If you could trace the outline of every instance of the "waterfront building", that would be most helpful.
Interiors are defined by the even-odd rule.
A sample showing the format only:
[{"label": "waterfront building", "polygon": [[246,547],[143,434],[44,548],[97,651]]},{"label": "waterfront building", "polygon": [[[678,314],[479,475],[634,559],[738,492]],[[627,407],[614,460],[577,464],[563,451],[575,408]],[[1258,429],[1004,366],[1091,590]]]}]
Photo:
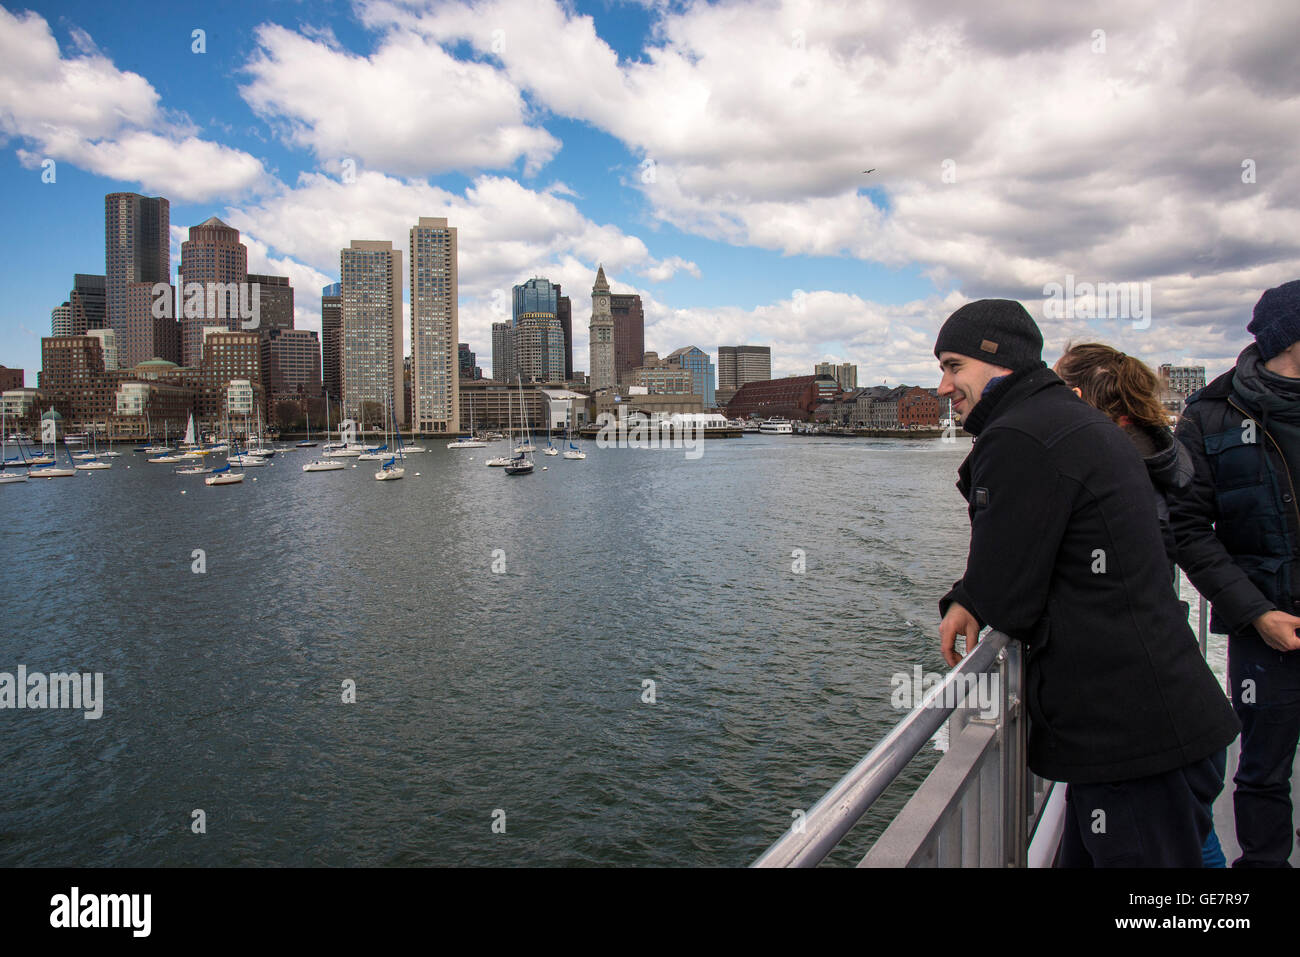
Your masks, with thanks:
[{"label": "waterfront building", "polygon": [[814,375],[806,375],[746,383],[740,387],[726,409],[729,419],[753,416],[764,418],[774,417],[805,421],[809,420],[821,402],[831,400],[840,392],[835,380]]},{"label": "waterfront building", "polygon": [[[717,391],[732,394],[747,382],[771,381],[771,346],[740,345],[738,346],[720,346],[718,350],[717,379]],[[719,405],[723,404],[719,398]]]},{"label": "waterfront building", "polygon": [[112,329],[102,328],[93,328],[84,333],[99,340],[101,345],[104,367],[105,371],[115,371],[119,369],[119,355],[116,343],[116,334]]},{"label": "waterfront building", "polygon": [[[444,433],[458,431],[459,414],[458,319],[458,243],[456,227],[450,227],[446,218],[420,217],[410,231],[411,360],[411,429],[421,433]],[[400,290],[396,301],[401,312]]]},{"label": "waterfront building", "polygon": [[25,373],[23,369],[13,369],[0,365],[0,391],[4,391],[23,388],[25,383]]},{"label": "waterfront building", "polygon": [[[240,232],[214,216],[188,229],[188,237],[181,245],[181,262],[179,268],[179,283],[184,307],[175,315],[180,327],[181,363],[189,367],[196,367],[201,359],[204,327],[220,324],[232,329],[240,328],[241,285],[249,281],[247,270],[247,248],[240,240]],[[203,298],[190,302],[190,284],[201,284]],[[250,297],[245,293],[242,300],[249,301]]]},{"label": "waterfront building", "polygon": [[492,335],[492,378],[497,381],[506,382],[514,380],[512,324],[507,322],[494,322],[491,327]]},{"label": "waterfront building", "polygon": [[66,301],[60,305],[54,308],[51,313],[51,334],[54,338],[74,335],[73,317],[70,302]]},{"label": "waterfront building", "polygon": [[545,395],[539,387],[525,385],[522,390],[516,385],[489,379],[460,379],[459,384],[460,399],[458,408],[461,416],[460,432],[469,432],[472,427],[479,430],[505,430],[513,426],[517,431],[525,420],[534,431],[543,428],[546,420]]},{"label": "waterfront building", "polygon": [[708,409],[716,408],[715,389],[715,367],[707,353],[695,346],[688,346],[673,351],[665,360],[668,364],[678,366],[691,372],[694,377],[694,392],[702,396],[704,407]]},{"label": "waterfront building", "polygon": [[32,428],[37,417],[36,412],[40,405],[41,395],[39,389],[20,387],[3,390],[0,394],[0,406],[3,410],[9,429],[19,431]]},{"label": "waterfront building", "polygon": [[603,270],[603,266],[599,266],[595,283],[592,290],[592,314],[589,327],[590,383],[593,390],[614,388],[617,383],[614,349],[614,325],[610,302],[610,289]]},{"label": "waterfront building", "polygon": [[607,414],[620,418],[641,414],[654,421],[679,413],[700,413],[705,410],[699,394],[648,393],[639,387],[621,387],[617,389],[597,393],[594,397],[593,404],[596,417]]},{"label": "waterfront building", "polygon": [[815,364],[815,375],[834,378],[842,390],[849,391],[857,388],[857,364],[849,363],[836,364],[827,362]]},{"label": "waterfront building", "polygon": [[[125,364],[131,365],[155,355],[173,352],[169,333],[151,323],[151,290],[154,283],[170,283],[169,201],[161,197],[147,197],[127,191],[105,195],[105,305],[107,326],[115,330]],[[131,303],[129,288],[134,284],[142,284],[147,288]]]},{"label": "waterfront building", "polygon": [[393,249],[391,241],[354,240],[340,254],[341,314],[342,399],[345,413],[360,425],[382,426],[389,402],[399,406],[395,412],[398,422],[405,421],[402,369],[404,347],[402,321],[402,251]]},{"label": "waterfront building", "polygon": [[320,397],[322,390],[321,367],[321,354],[317,333],[311,330],[289,329],[274,327],[261,334],[261,358],[264,390],[268,398],[297,397]]},{"label": "waterfront building", "polygon": [[257,330],[230,330],[223,326],[213,326],[203,329],[203,354],[197,371],[186,370],[185,377],[196,393],[195,406],[196,420],[205,428],[223,428],[223,420],[228,409],[227,400],[231,383],[236,380],[249,382],[254,389],[253,405],[249,414],[254,424],[260,411],[265,422],[266,412],[263,365],[263,338]]},{"label": "waterfront building", "polygon": [[626,386],[636,386],[645,387],[650,393],[679,394],[693,394],[702,396],[697,390],[695,373],[691,370],[660,361],[653,365],[647,364],[628,371],[621,377],[620,384]]},{"label": "waterfront building", "polygon": [[614,346],[615,380],[621,382],[625,373],[641,366],[645,349],[644,334],[644,311],[640,296],[636,294],[624,294],[610,293],[610,310],[614,323]]},{"label": "waterfront building", "polygon": [[325,389],[336,401],[341,394],[342,375],[341,354],[341,283],[336,282],[323,287],[321,293],[322,337],[322,382]]},{"label": "waterfront building", "polygon": [[[154,294],[155,282],[132,282],[126,284],[124,290],[124,303],[121,320],[125,333],[116,325],[111,326],[116,334],[120,363],[125,367],[133,367],[148,359],[157,357],[179,364],[181,360],[180,326],[168,309],[155,307],[160,297]],[[169,284],[162,288],[161,296],[166,297],[169,303],[174,302],[175,288]]]}]

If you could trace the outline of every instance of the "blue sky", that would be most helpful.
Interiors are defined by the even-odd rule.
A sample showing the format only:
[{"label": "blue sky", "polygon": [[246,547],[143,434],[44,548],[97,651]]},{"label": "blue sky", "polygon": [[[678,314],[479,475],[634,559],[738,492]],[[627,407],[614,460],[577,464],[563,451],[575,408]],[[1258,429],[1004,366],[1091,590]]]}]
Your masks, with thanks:
[{"label": "blue sky", "polygon": [[[175,269],[184,228],[216,214],[244,231],[252,270],[288,274],[296,287],[298,325],[319,329],[319,286],[337,277],[338,249],[352,239],[390,239],[402,247],[417,216],[446,216],[460,231],[461,335],[488,366],[497,292],[538,273],[563,283],[584,321],[596,265],[603,262],[616,290],[640,292],[647,307],[647,348],[665,352],[684,345],[771,344],[775,374],[807,373],[818,360],[858,362],[861,381],[936,381],[932,342],[939,324],[960,302],[984,296],[1019,297],[1041,321],[1050,358],[1070,339],[1102,338],[1150,361],[1197,362],[1221,372],[1250,339],[1243,329],[1260,291],[1300,275],[1293,134],[1300,109],[1287,42],[1300,24],[1286,3],[1211,14],[1192,4],[1101,3],[1091,10],[1024,13],[994,5],[976,19],[960,4],[925,0],[905,9],[881,3],[798,0],[723,3],[377,0],[307,4],[280,1],[193,8],[161,3],[66,3],[0,7],[0,182],[9,230],[3,231],[0,363],[35,372],[51,309],[66,299],[75,272],[103,273],[103,195],[127,189],[170,198]],[[1070,275],[1081,281],[1149,284],[1151,321],[1054,319],[1043,312],[1044,286]],[[587,368],[585,322],[575,329],[575,369]],[[42,160],[55,160],[56,182],[42,183]],[[205,52],[194,52],[193,30],[204,30]]]}]

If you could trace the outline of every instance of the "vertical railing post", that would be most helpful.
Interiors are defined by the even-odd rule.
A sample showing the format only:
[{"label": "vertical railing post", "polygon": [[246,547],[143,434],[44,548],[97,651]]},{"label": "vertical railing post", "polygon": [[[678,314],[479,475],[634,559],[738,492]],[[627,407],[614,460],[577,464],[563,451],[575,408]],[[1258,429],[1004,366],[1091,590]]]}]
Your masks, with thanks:
[{"label": "vertical railing post", "polygon": [[1198,635],[1202,657],[1207,659],[1208,649],[1208,631],[1209,605],[1203,594],[1199,599],[1198,626]]},{"label": "vertical railing post", "polygon": [[1000,686],[1003,783],[1004,836],[1002,867],[1025,867],[1027,858],[1028,828],[1028,794],[1029,780],[1026,770],[1026,749],[1025,726],[1021,707],[1023,676],[1023,651],[1019,642],[1011,641],[998,657]]}]

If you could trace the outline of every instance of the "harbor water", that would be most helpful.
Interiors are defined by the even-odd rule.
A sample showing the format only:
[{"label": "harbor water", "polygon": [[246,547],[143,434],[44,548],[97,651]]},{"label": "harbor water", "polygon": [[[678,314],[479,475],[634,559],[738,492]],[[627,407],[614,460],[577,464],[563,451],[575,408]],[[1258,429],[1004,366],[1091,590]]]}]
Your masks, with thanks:
[{"label": "harbor water", "polygon": [[[945,671],[937,643],[937,599],[963,571],[969,527],[954,476],[970,440],[861,440],[752,435],[706,442],[697,458],[679,449],[587,449],[585,462],[538,455],[535,474],[513,478],[483,464],[505,446],[448,452],[441,441],[407,461],[404,481],[374,482],[375,462],[318,474],[300,470],[319,450],[286,450],[236,486],[213,487],[127,452],[109,470],[0,488],[4,630],[0,671],[103,673],[102,717],[88,721],[78,710],[2,710],[0,864],[11,865],[602,865],[730,866],[748,864],[903,716],[891,699],[891,675]],[[832,861],[853,862],[939,756],[924,753]]]}]

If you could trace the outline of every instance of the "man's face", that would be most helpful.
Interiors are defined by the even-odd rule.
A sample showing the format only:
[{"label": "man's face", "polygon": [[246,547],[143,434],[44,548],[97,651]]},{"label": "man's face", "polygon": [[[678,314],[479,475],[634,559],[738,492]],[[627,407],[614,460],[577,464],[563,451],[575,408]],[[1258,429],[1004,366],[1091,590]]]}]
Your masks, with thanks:
[{"label": "man's face", "polygon": [[938,356],[943,375],[937,392],[940,397],[952,399],[953,412],[966,419],[979,401],[988,382],[998,376],[1010,374],[1011,370],[954,352],[943,352]]}]

